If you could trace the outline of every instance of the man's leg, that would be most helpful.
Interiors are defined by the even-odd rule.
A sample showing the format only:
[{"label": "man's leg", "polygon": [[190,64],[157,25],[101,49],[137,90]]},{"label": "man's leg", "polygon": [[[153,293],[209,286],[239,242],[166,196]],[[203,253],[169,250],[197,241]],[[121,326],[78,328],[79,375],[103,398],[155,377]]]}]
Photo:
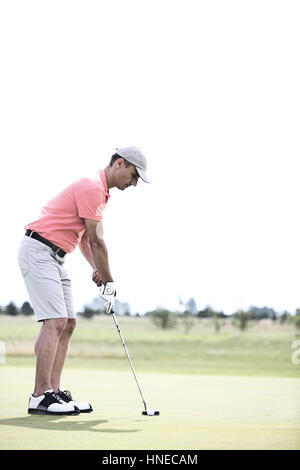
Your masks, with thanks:
[{"label": "man's leg", "polygon": [[68,321],[59,339],[55,358],[52,366],[50,379],[51,383],[51,388],[53,388],[55,393],[58,393],[59,397],[66,403],[70,405],[70,404],[79,409],[80,413],[88,413],[93,411],[92,407],[89,403],[85,402],[79,402],[73,398],[70,392],[60,390],[60,384],[61,376],[71,337],[73,332],[76,325],[76,318],[68,318]]},{"label": "man's leg", "polygon": [[34,396],[41,396],[44,392],[46,390],[53,388],[51,382],[51,372],[57,351],[60,337],[67,323],[67,318],[59,318],[57,319],[49,319],[44,321],[39,334],[35,343],[36,365],[35,387],[34,392]]},{"label": "man's leg", "polygon": [[55,357],[52,365],[50,377],[51,387],[56,393],[60,387],[60,381],[63,368],[65,360],[68,350],[71,337],[73,332],[76,325],[76,318],[69,318],[59,338]]}]

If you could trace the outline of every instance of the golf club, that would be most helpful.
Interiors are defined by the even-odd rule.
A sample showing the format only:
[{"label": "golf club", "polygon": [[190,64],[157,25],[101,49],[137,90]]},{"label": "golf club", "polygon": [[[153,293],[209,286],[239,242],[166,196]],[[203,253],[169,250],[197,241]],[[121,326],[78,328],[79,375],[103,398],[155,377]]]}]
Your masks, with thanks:
[{"label": "golf club", "polygon": [[120,337],[124,348],[134,376],[136,382],[144,405],[145,410],[142,413],[142,415],[152,416],[156,416],[160,414],[160,412],[156,410],[151,409],[147,409],[146,403],[142,393],[142,391],[136,375],[135,372],[134,368],[129,355],[125,342],[115,315],[114,311],[111,311],[116,326]]}]

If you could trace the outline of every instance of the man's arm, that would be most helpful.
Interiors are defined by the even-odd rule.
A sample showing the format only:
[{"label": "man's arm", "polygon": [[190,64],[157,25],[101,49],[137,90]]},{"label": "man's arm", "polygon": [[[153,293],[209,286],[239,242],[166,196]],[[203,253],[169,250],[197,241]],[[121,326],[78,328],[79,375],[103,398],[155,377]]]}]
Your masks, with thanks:
[{"label": "man's arm", "polygon": [[92,279],[96,284],[99,288],[101,284],[102,283],[101,278],[96,268],[91,249],[89,239],[89,238],[86,231],[82,237],[80,244],[79,242],[79,247],[83,255],[92,267],[93,268],[93,272]]},{"label": "man's arm", "polygon": [[86,231],[83,236],[82,236],[80,244],[79,242],[79,247],[81,251],[81,252],[86,259],[92,267],[95,272],[96,270],[96,266],[93,257],[90,245],[89,238]]},{"label": "man's arm", "polygon": [[108,252],[102,235],[103,233],[102,222],[95,221],[90,219],[85,219],[85,222],[87,230],[84,235],[83,244],[84,245],[80,244],[80,248],[83,254],[92,266],[94,270],[97,270],[102,281],[105,285],[108,282],[113,282],[113,279],[110,270],[108,258]]}]

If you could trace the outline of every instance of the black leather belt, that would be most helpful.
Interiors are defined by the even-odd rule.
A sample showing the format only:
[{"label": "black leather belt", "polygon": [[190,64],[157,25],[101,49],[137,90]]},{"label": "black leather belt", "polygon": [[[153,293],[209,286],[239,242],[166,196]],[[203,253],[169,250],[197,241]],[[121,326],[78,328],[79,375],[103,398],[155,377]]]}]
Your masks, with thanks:
[{"label": "black leather belt", "polygon": [[36,232],[33,231],[29,229],[25,232],[25,235],[35,239],[45,244],[51,248],[55,254],[56,254],[61,257],[64,257],[66,254],[66,252],[51,242],[40,235]]}]

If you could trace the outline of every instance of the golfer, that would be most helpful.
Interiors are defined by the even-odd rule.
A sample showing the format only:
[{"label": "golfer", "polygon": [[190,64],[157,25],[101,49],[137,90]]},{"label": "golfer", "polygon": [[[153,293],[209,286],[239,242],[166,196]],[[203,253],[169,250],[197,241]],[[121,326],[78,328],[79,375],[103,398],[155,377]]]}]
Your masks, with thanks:
[{"label": "golfer", "polygon": [[24,226],[26,231],[19,248],[18,259],[20,268],[37,321],[42,323],[35,345],[36,366],[34,391],[29,399],[28,412],[32,414],[48,414],[71,415],[92,411],[92,406],[87,402],[79,402],[66,390],[61,390],[61,376],[71,336],[76,324],[76,316],[73,306],[71,281],[64,265],[66,254],[71,253],[78,244],[81,252],[93,269],[92,279],[100,289],[100,295],[107,313],[113,312],[116,291],[115,284],[110,270],[106,245],[103,238],[102,222],[104,209],[110,196],[110,189],[115,187],[123,191],[128,187],[137,185],[139,177],[145,182],[149,182],[146,173],[147,165],[146,158],[136,146],[117,149],[106,168],[97,172],[94,179],[82,178],[67,187],[43,207],[37,220]]}]

